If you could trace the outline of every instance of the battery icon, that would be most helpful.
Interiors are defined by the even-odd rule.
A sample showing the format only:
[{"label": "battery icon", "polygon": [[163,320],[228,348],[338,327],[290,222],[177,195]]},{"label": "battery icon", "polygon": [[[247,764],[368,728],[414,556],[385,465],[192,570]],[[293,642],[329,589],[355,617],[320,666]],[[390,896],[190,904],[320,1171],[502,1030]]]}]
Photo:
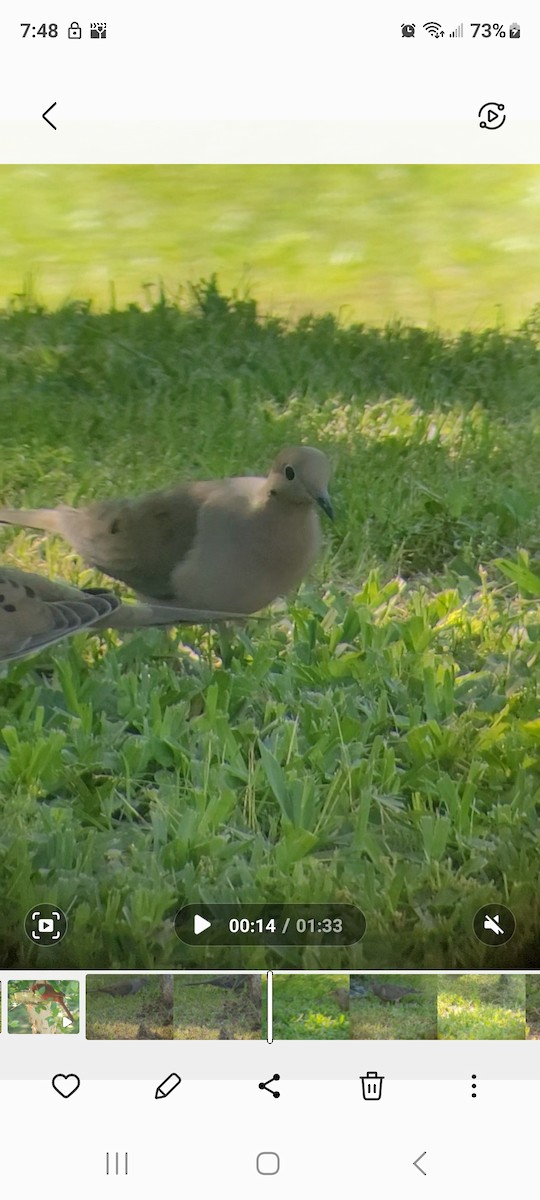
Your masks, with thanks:
[{"label": "battery icon", "polygon": [[510,24],[509,31],[509,35],[511,39],[515,39],[520,38],[520,25],[515,22]]}]

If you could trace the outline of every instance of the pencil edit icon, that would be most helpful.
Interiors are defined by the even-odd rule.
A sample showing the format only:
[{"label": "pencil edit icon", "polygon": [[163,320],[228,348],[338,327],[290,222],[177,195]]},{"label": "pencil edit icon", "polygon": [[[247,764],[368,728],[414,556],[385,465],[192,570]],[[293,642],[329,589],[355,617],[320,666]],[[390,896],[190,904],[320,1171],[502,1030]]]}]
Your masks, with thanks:
[{"label": "pencil edit icon", "polygon": [[155,1098],[160,1099],[168,1097],[179,1085],[181,1082],[181,1078],[178,1074],[173,1072],[166,1077],[157,1087],[155,1093]]}]

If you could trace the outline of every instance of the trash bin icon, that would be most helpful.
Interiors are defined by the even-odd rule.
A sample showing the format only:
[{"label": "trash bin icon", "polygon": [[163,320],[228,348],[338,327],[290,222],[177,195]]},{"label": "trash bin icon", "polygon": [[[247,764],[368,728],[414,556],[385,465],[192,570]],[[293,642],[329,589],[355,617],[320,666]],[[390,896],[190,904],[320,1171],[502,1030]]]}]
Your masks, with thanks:
[{"label": "trash bin icon", "polygon": [[368,1071],[365,1076],[361,1076],[363,1100],[381,1100],[382,1086],[384,1077],[379,1075],[374,1071]]}]

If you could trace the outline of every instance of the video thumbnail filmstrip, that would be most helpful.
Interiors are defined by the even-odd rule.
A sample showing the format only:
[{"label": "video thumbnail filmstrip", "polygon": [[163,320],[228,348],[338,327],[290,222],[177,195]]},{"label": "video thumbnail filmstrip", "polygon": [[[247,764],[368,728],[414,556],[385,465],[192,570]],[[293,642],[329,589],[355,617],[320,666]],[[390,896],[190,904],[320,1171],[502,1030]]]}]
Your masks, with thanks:
[{"label": "video thumbnail filmstrip", "polygon": [[[443,975],[287,974],[274,973],[272,999],[272,1040],[344,1041],[443,1040],[534,1041],[540,1039],[540,980],[537,975],[464,973]],[[257,1040],[267,1037],[268,1003],[266,975],[223,973],[216,975],[89,975],[86,980],[86,1019],[81,1027],[79,1015],[79,983],[75,980],[9,980],[7,1033],[23,1035],[78,1034],[82,1029],[87,1039],[100,1041]]]}]

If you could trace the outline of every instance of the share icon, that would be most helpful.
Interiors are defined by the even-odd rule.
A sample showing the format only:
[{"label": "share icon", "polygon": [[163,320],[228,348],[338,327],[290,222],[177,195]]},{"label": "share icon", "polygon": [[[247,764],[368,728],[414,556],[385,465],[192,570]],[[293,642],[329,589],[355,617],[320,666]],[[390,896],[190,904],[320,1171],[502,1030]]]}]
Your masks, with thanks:
[{"label": "share icon", "polygon": [[280,1074],[274,1074],[268,1081],[264,1082],[260,1082],[258,1086],[260,1090],[266,1090],[276,1099],[280,1097],[280,1092],[272,1089],[268,1085],[276,1081],[280,1080]]}]

